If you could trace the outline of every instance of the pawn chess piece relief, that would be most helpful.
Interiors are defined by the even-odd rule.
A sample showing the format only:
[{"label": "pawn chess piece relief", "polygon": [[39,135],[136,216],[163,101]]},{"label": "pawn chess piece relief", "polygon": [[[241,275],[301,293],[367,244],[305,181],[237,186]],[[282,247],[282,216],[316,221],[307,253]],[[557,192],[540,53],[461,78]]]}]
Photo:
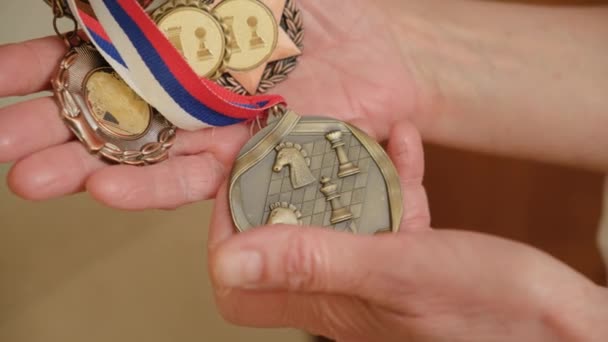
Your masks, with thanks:
[{"label": "pawn chess piece relief", "polygon": [[252,36],[250,40],[250,48],[253,49],[257,49],[262,48],[266,45],[265,44],[264,40],[259,36],[257,32],[258,20],[255,16],[250,16],[247,20],[247,24],[248,24],[252,32]]},{"label": "pawn chess piece relief", "polygon": [[200,27],[195,30],[195,35],[196,37],[199,41],[199,48],[197,52],[197,57],[199,61],[203,61],[208,60],[213,58],[213,55],[207,47],[205,41],[207,32],[206,31],[203,27]]},{"label": "pawn chess piece relief", "polygon": [[332,210],[330,221],[332,225],[333,225],[353,219],[353,214],[345,207],[343,205],[340,200],[341,195],[338,192],[338,184],[332,183],[330,178],[326,177],[322,177],[321,182],[322,186],[320,190],[326,198],[326,200],[330,203]]},{"label": "pawn chess piece relief", "polygon": [[267,223],[269,225],[281,224],[292,225],[302,225],[302,221],[301,219],[302,215],[300,211],[293,205],[286,202],[278,202],[270,205],[271,212],[268,218]]},{"label": "pawn chess piece relief", "polygon": [[360,173],[360,169],[352,162],[348,158],[345,147],[344,148],[345,144],[343,140],[343,133],[340,131],[334,131],[326,134],[326,139],[332,144],[332,148],[335,150],[340,165],[339,166],[338,177],[342,178],[346,177]]}]

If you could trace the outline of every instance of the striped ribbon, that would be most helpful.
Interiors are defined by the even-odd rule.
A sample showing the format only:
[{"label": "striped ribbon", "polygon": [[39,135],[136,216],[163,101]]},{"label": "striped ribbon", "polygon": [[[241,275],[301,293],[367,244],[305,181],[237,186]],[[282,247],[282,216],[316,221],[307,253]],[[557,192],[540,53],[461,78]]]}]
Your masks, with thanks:
[{"label": "striped ribbon", "polygon": [[161,112],[167,119],[180,128],[191,130],[212,126],[225,126],[261,117],[272,107],[284,103],[284,99],[276,95],[244,96],[233,93],[210,80],[198,76],[160,30],[136,0],[69,0],[71,11],[83,27],[85,32],[106,60],[125,81],[131,87],[146,101]]}]

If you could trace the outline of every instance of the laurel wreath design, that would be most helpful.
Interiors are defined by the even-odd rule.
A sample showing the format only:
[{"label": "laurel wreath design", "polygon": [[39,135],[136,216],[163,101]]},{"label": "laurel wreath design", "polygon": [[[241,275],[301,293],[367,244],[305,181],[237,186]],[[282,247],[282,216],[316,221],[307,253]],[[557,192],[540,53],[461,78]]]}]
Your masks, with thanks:
[{"label": "laurel wreath design", "polygon": [[165,160],[168,158],[168,151],[174,144],[176,136],[176,131],[175,127],[167,127],[158,134],[158,141],[149,143],[141,147],[141,150],[133,150],[125,151],[111,143],[106,142],[103,147],[99,152],[99,154],[115,162],[128,165],[141,166],[155,164]]}]

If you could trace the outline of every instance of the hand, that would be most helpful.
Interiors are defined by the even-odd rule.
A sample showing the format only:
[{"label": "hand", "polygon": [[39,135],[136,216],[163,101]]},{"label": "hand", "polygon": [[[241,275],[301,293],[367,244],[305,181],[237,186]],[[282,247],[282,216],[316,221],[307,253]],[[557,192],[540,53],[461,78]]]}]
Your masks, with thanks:
[{"label": "hand", "polygon": [[389,152],[399,171],[403,186],[405,213],[401,233],[376,236],[357,236],[321,228],[280,226],[262,227],[236,235],[229,214],[226,186],[218,194],[209,243],[209,261],[219,310],[226,319],[235,324],[256,327],[293,327],[342,342],[393,341],[549,341],[605,341],[608,336],[606,329],[608,294],[572,270],[541,252],[517,243],[469,232],[430,230],[428,208],[421,183],[423,168],[421,141],[411,126],[401,122],[394,130],[389,141]]},{"label": "hand", "polygon": [[[17,195],[32,200],[44,200],[87,190],[98,200],[110,206],[125,209],[174,208],[183,204],[215,197],[218,188],[228,173],[236,155],[249,136],[249,128],[245,125],[192,132],[180,131],[169,161],[151,167],[110,166],[88,154],[59,119],[58,108],[52,97],[44,97],[0,109],[0,163],[16,161],[8,177],[9,186]],[[348,121],[371,132],[380,140],[386,139],[392,122],[404,119],[416,111],[416,85],[410,72],[398,55],[390,52],[396,49],[394,42],[385,35],[379,39],[373,35],[384,27],[384,14],[376,8],[373,1],[362,0],[350,1],[347,7],[340,2],[303,0],[299,2],[305,16],[306,26],[305,52],[298,67],[276,91],[286,97],[291,107],[302,114],[325,115]],[[52,37],[0,47],[0,96],[23,95],[50,89],[49,81],[66,50],[59,39]]]}]

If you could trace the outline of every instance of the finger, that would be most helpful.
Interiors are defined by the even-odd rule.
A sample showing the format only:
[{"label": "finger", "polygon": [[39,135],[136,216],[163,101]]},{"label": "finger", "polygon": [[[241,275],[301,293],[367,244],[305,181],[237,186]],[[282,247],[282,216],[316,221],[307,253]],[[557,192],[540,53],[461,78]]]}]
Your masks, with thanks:
[{"label": "finger", "polygon": [[403,231],[414,231],[428,229],[430,226],[430,212],[426,192],[423,186],[424,166],[424,155],[421,137],[417,129],[410,123],[406,121],[402,121],[392,129],[388,145],[388,152],[398,171],[402,188],[403,199],[404,203],[404,214],[401,229]]},{"label": "finger", "polygon": [[79,192],[83,190],[86,179],[92,172],[107,165],[102,161],[88,153],[84,147],[78,142],[71,142],[66,144],[52,147],[29,156],[15,164],[8,175],[8,183],[13,192],[26,199],[33,200],[45,200]]},{"label": "finger", "polygon": [[215,202],[209,234],[208,243],[208,250],[210,255],[213,253],[218,245],[236,233],[236,229],[234,227],[229,206],[228,181],[227,179],[218,191]]},{"label": "finger", "polygon": [[357,330],[362,327],[365,323],[352,316],[355,313],[364,313],[368,307],[361,301],[348,297],[311,294],[291,293],[280,291],[261,292],[241,290],[235,290],[224,294],[216,292],[216,306],[224,319],[235,325],[259,328],[282,328],[286,327],[300,329],[315,335],[321,335],[333,338],[338,338],[338,331],[357,335]]},{"label": "finger", "polygon": [[0,46],[0,97],[20,95],[25,95],[36,92],[49,89],[51,78],[55,73],[60,61],[68,50],[62,40],[55,36],[37,39],[19,43]]},{"label": "finger", "polygon": [[51,146],[60,144],[68,141],[72,136],[69,130],[60,118],[58,106],[52,97],[43,97],[9,106],[0,110],[0,163],[15,161],[33,153],[40,151]]},{"label": "finger", "polygon": [[218,287],[254,290],[284,290],[300,293],[316,293],[344,295],[387,303],[387,299],[382,293],[389,287],[393,285],[402,274],[402,270],[393,268],[386,260],[401,259],[408,250],[409,245],[402,243],[409,240],[409,235],[358,236],[325,229],[305,229],[281,226],[274,226],[255,230],[237,235],[219,245],[210,255],[210,266],[213,278]]},{"label": "finger", "polygon": [[194,202],[213,198],[226,175],[226,168],[210,153],[203,153],[199,155],[176,157],[159,164],[148,166],[144,168],[124,165],[119,165],[103,169],[93,174],[87,182],[87,189],[95,199],[111,207],[130,210],[138,210],[151,208],[170,209]]},{"label": "finger", "polygon": [[176,141],[171,150],[172,155],[191,155],[203,152],[210,152],[223,164],[227,166],[232,164],[240,150],[250,137],[250,131],[246,124],[240,124],[224,127],[216,127],[204,129],[196,131],[184,131],[180,130],[176,137]]}]

